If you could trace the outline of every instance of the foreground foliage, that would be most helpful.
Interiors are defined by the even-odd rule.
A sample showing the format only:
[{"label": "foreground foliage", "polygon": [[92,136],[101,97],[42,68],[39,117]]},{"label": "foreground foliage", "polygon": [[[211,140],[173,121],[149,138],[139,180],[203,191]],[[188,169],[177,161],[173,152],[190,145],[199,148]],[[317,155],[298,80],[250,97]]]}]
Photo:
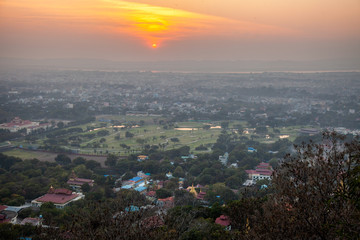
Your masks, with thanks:
[{"label": "foreground foliage", "polygon": [[[325,133],[322,140],[318,143],[302,144],[295,147],[295,151],[291,154],[286,155],[283,161],[275,171],[271,185],[265,189],[258,190],[254,188],[241,192],[241,199],[233,201],[214,202],[211,208],[201,206],[191,201],[185,201],[188,197],[178,192],[174,197],[191,204],[187,206],[179,203],[177,207],[167,210],[162,210],[152,205],[141,194],[130,191],[121,191],[114,199],[100,200],[88,200],[71,207],[71,211],[68,211],[68,218],[61,228],[39,228],[37,233],[33,235],[35,239],[172,239],[358,239],[360,230],[360,144],[359,139],[355,139],[350,142],[333,133]],[[231,222],[231,228],[230,232],[220,225],[215,224],[215,219],[222,214],[229,215]],[[129,210],[129,206],[148,206],[134,211]],[[217,188],[224,189],[218,184],[214,184],[209,190],[215,192]],[[224,207],[220,205],[226,203]]]}]

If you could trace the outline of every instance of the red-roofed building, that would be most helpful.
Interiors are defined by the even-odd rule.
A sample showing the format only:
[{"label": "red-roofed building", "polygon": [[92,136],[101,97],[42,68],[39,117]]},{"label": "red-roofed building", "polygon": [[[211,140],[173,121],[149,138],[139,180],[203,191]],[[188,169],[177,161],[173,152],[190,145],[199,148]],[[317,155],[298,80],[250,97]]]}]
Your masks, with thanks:
[{"label": "red-roofed building", "polygon": [[255,170],[245,170],[245,171],[248,175],[249,179],[250,179],[255,182],[258,180],[268,179],[269,181],[271,178],[271,176],[273,172],[273,170],[270,164],[262,162],[257,166],[256,166]]},{"label": "red-roofed building", "polygon": [[215,223],[223,226],[227,229],[225,230],[231,230],[231,224],[230,219],[229,217],[225,215],[221,215],[220,217],[216,218]]},{"label": "red-roofed building", "polygon": [[146,193],[146,196],[153,197],[157,196],[156,195],[156,192],[154,191],[150,191]]},{"label": "red-roofed building", "polygon": [[79,178],[77,177],[74,171],[73,170],[70,176],[68,181],[67,182],[71,188],[77,191],[80,191],[82,185],[86,183],[90,186],[92,187],[94,184],[94,180],[89,179]]},{"label": "red-roofed building", "polygon": [[32,122],[28,120],[23,120],[18,117],[15,117],[11,122],[7,123],[0,124],[0,129],[6,129],[10,131],[11,132],[16,132],[22,129],[26,128],[39,126],[39,123],[37,122]]},{"label": "red-roofed building", "polygon": [[169,198],[159,199],[158,200],[157,205],[164,208],[170,208],[174,207],[174,197],[167,197]]},{"label": "red-roofed building", "polygon": [[146,197],[146,199],[147,199],[153,203],[156,203],[157,199],[156,196],[156,192],[154,191],[150,191],[145,193]]},{"label": "red-roofed building", "polygon": [[200,200],[204,200],[206,193],[207,192],[203,192],[201,191],[197,194],[196,198]]},{"label": "red-roofed building", "polygon": [[48,192],[48,193],[32,201],[32,206],[40,207],[43,203],[49,202],[53,203],[56,207],[61,209],[68,205],[69,204],[74,201],[80,200],[80,199],[84,198],[84,195],[76,193],[74,193],[70,190],[66,189],[55,189],[51,187]]},{"label": "red-roofed building", "polygon": [[145,155],[141,155],[137,156],[137,161],[140,162],[144,161],[149,159],[149,157]]}]

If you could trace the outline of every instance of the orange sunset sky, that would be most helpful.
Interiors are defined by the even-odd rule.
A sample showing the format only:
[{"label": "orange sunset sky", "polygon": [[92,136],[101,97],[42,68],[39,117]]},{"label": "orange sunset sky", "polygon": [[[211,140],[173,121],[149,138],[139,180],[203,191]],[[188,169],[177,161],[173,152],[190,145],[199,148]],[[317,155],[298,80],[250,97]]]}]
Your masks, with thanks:
[{"label": "orange sunset sky", "polygon": [[360,0],[206,0],[140,0],[134,1],[106,0],[3,0],[0,3],[0,58],[94,58],[125,61],[179,60],[295,60],[342,59],[360,59]]}]

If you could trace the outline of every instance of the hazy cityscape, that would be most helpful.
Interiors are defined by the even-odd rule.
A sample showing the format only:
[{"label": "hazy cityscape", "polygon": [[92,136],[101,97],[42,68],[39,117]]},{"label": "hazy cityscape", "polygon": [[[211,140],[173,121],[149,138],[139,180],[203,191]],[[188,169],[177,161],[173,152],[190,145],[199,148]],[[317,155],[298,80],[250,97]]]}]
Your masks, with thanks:
[{"label": "hazy cityscape", "polygon": [[121,0],[49,1],[35,0],[30,4],[24,0],[13,0],[0,3],[0,144],[0,239],[67,239],[201,240],[266,239],[360,239],[360,54],[359,50],[360,6],[359,1],[330,2],[323,0],[288,3],[284,1],[227,1],[211,0],[199,3],[188,0],[125,1]]}]

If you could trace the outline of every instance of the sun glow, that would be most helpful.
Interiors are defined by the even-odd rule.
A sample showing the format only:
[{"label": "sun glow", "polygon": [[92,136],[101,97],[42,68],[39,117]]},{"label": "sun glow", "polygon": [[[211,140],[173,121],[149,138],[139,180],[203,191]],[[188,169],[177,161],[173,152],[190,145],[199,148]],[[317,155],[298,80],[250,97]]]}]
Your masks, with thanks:
[{"label": "sun glow", "polygon": [[128,23],[127,28],[123,29],[131,34],[146,40],[144,41],[153,48],[157,48],[160,43],[169,40],[174,40],[182,38],[206,31],[211,27],[211,23],[215,17],[176,9],[155,6],[147,4],[137,3],[123,1],[105,0],[113,5],[120,11],[123,18]]},{"label": "sun glow", "polygon": [[[33,0],[31,5],[28,4],[28,0],[15,0],[2,3],[9,10],[4,22],[0,20],[0,28],[2,23],[8,23],[8,29],[10,33],[16,29],[20,32],[25,31],[26,35],[39,36],[50,36],[50,38],[58,34],[62,36],[68,33],[70,37],[75,33],[81,36],[85,34],[101,34],[101,36],[129,37],[133,44],[133,37],[142,40],[145,47],[150,48],[156,48],[163,47],[165,42],[176,41],[182,40],[188,38],[199,39],[207,35],[232,39],[241,37],[241,39],[257,37],[260,35],[265,36],[270,36],[291,35],[287,29],[281,28],[275,26],[235,20],[211,15],[201,14],[173,8],[163,7],[142,3],[118,0],[86,0],[82,1],[62,0],[55,0],[51,1],[43,0]],[[20,6],[28,6],[25,8]]]},{"label": "sun glow", "polygon": [[185,38],[216,33],[232,37],[233,34],[246,36],[259,35],[294,35],[294,31],[289,31],[289,29],[281,28],[274,26],[234,20],[224,18],[211,15],[202,14],[171,8],[156,6],[148,4],[131,2],[119,0],[102,0],[109,3],[114,12],[110,17],[118,22],[121,26],[121,30],[145,40],[146,45],[155,48],[165,41],[177,40]]}]

